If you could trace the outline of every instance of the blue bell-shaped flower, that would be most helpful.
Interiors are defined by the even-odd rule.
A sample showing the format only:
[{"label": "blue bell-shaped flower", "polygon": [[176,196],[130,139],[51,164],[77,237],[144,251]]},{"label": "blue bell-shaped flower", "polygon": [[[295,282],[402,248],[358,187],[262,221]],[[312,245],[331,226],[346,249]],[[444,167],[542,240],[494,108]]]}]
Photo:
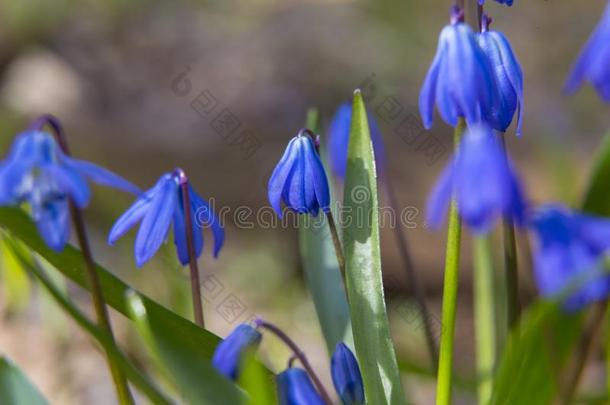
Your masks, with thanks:
[{"label": "blue bell-shaped flower", "polygon": [[334,386],[344,405],[361,405],[365,403],[363,382],[359,366],[356,358],[350,349],[343,343],[338,343],[331,359],[331,373]]},{"label": "blue bell-shaped flower", "polygon": [[298,135],[290,141],[282,158],[275,168],[268,183],[268,198],[271,205],[278,215],[282,217],[281,201],[283,201],[287,208],[300,214],[306,213],[317,216],[320,209],[324,212],[328,212],[330,208],[330,194],[328,181],[324,168],[312,139],[313,134],[308,130],[301,130]]},{"label": "blue bell-shaped flower", "polygon": [[543,296],[550,298],[565,298],[564,306],[570,310],[577,310],[593,302],[604,300],[610,296],[610,278],[604,266],[604,259],[610,251],[610,220],[571,211],[562,205],[546,205],[536,210],[528,222],[536,237],[537,242],[534,251],[535,279],[537,287]]},{"label": "blue bell-shaped flower", "polygon": [[512,121],[516,111],[518,115],[516,134],[520,136],[522,127],[523,97],[523,74],[519,63],[508,40],[501,32],[489,30],[489,26],[492,21],[485,13],[482,17],[482,31],[478,36],[478,40],[481,47],[488,57],[492,65],[500,96],[500,107],[496,114],[495,129],[504,133]]},{"label": "blue bell-shaped flower", "polygon": [[292,367],[280,373],[277,377],[278,400],[280,405],[324,405],[324,401],[314,387],[306,371],[300,368]]},{"label": "blue bell-shaped flower", "polygon": [[468,128],[453,159],[444,170],[433,190],[428,202],[427,223],[435,229],[440,226],[453,194],[456,200],[459,215],[474,233],[486,233],[491,229],[498,217],[505,215],[512,217],[518,224],[523,222],[525,203],[518,178],[506,156],[500,141],[489,126],[480,124]]},{"label": "blue bell-shaped flower", "polygon": [[[508,6],[512,6],[514,0],[494,0],[497,2],[501,4],[504,4]],[[483,5],[485,4],[485,0],[479,0],[479,5]]]},{"label": "blue bell-shaped flower", "polygon": [[437,51],[421,89],[419,100],[419,106],[424,126],[428,129],[432,127],[434,107],[436,105],[444,121],[454,127],[458,124],[459,118],[464,118],[469,125],[485,121],[495,126],[496,114],[500,107],[500,98],[495,79],[495,75],[489,59],[478,43],[476,36],[469,26],[463,22],[463,12],[455,7],[452,14],[452,22],[441,31]]},{"label": "blue bell-shaped flower", "polygon": [[603,14],[601,20],[582,51],[574,65],[565,86],[565,91],[571,94],[575,92],[585,80],[590,82],[605,102],[610,102],[610,60],[610,3]]},{"label": "blue bell-shaped flower", "polygon": [[[141,221],[135,243],[135,253],[136,263],[139,268],[152,258],[166,238],[173,220],[174,232],[174,241],[180,262],[185,266],[189,261],[189,257],[186,236],[185,214],[180,185],[179,169],[172,173],[166,173],[160,177],[155,186],[141,194],[132,205],[115,223],[108,236],[108,243],[112,245],[131,228]],[[189,184],[189,196],[191,211],[193,240],[195,247],[195,254],[197,258],[201,255],[204,241],[202,231],[204,227],[211,227],[214,238],[214,254],[216,258],[224,242],[224,230],[220,221],[212,211],[208,203],[195,192]]]},{"label": "blue bell-shaped flower", "polygon": [[38,228],[40,235],[52,250],[62,251],[70,236],[69,203],[71,199],[78,208],[84,208],[89,202],[92,195],[86,180],[91,180],[97,183],[133,193],[139,193],[139,189],[127,181],[105,169],[88,162],[69,157],[62,151],[57,142],[51,134],[38,130],[29,130],[17,136],[8,155],[0,164],[0,205],[18,205],[24,203],[29,204],[32,217]]},{"label": "blue bell-shaped flower", "polygon": [[255,349],[260,343],[262,339],[261,333],[253,327],[247,324],[240,324],[217,346],[212,359],[212,363],[215,369],[227,377],[233,380],[237,380],[239,373],[239,369],[243,354],[249,349]]}]

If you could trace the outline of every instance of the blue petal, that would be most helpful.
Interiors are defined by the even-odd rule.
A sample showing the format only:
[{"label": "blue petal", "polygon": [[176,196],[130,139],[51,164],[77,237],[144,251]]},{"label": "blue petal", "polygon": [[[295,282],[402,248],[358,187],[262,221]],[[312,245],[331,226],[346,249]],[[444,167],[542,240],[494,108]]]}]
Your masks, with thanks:
[{"label": "blue petal", "polygon": [[154,196],[146,213],[143,218],[141,225],[136,238],[135,247],[136,264],[139,268],[154,255],[166,238],[178,199],[177,182],[169,175],[165,175],[158,181],[161,183],[158,191]]},{"label": "blue petal", "polygon": [[420,112],[425,129],[430,129],[432,126],[434,114],[434,109],[440,69],[443,59],[443,53],[445,50],[445,45],[443,39],[443,33],[442,31],[439,40],[439,45],[436,53],[421,89],[419,97],[419,104]]},{"label": "blue petal", "polygon": [[355,356],[345,344],[338,343],[331,359],[331,374],[334,386],[344,405],[363,405],[365,400],[363,382],[359,366]]},{"label": "blue petal", "polygon": [[303,369],[297,368],[289,368],[277,376],[278,397],[280,405],[323,405],[324,403],[320,396],[313,386],[308,375]]},{"label": "blue petal", "polygon": [[268,185],[268,198],[271,205],[281,219],[282,216],[281,203],[284,190],[286,186],[286,181],[298,156],[298,152],[296,146],[296,138],[293,138],[289,143],[282,158],[275,168],[270,178]]},{"label": "blue petal", "polygon": [[[329,186],[325,170],[317,152],[315,150],[311,140],[307,140],[305,147],[306,164],[305,177],[308,183],[310,183],[314,193],[314,198],[316,202],[316,207],[321,208],[324,212],[328,212],[330,208],[330,193]],[[314,215],[317,215],[317,208],[314,212],[309,212]]]},{"label": "blue petal", "polygon": [[[179,189],[178,207],[174,212],[174,241],[179,259],[182,265],[186,265],[190,260],[186,235],[185,211],[184,210],[182,194],[182,190]],[[202,224],[199,220],[199,215],[194,207],[192,188],[189,185],[189,196],[191,207],[191,214],[193,241],[195,250],[195,259],[199,258],[202,252],[204,243],[203,239]]]},{"label": "blue petal", "polygon": [[191,197],[191,201],[195,215],[196,221],[201,227],[211,227],[214,240],[214,249],[213,253],[214,257],[217,257],[224,243],[225,235],[223,225],[220,220],[211,209],[210,205],[193,190],[192,189]]},{"label": "blue petal", "polygon": [[155,187],[144,193],[138,198],[136,200],[128,210],[123,213],[115,223],[109,233],[108,242],[111,246],[130,229],[142,219],[146,213],[155,194],[159,189]]},{"label": "blue petal", "polygon": [[118,189],[138,195],[141,191],[140,189],[128,181],[106,169],[89,162],[75,159],[66,156],[64,159],[65,164],[74,170],[78,171],[82,175],[87,177],[98,184]]},{"label": "blue petal", "polygon": [[303,137],[296,137],[295,150],[297,157],[288,176],[282,197],[286,206],[295,211],[301,213],[307,213],[307,205],[305,199],[305,161],[304,150],[302,140]]},{"label": "blue petal", "polygon": [[344,178],[346,169],[349,141],[349,137],[351,122],[351,103],[342,103],[339,107],[333,118],[329,127],[328,148],[328,154],[333,172],[338,178]]},{"label": "blue petal", "polygon": [[84,208],[88,203],[91,197],[90,189],[84,178],[77,172],[56,164],[48,164],[40,167],[40,170],[44,172],[55,181],[60,190],[67,195],[69,195],[77,207]]},{"label": "blue petal", "polygon": [[229,336],[219,343],[215,350],[212,360],[212,364],[216,370],[228,378],[234,380],[238,379],[240,363],[243,355],[246,350],[256,347],[260,344],[262,337],[261,333],[248,324],[239,324]]},{"label": "blue petal", "polygon": [[68,203],[66,199],[51,202],[40,208],[33,214],[36,225],[40,234],[48,247],[55,251],[59,252],[63,250],[70,237],[70,231],[69,208]]},{"label": "blue petal", "polygon": [[444,170],[432,191],[427,203],[426,218],[426,223],[430,228],[435,229],[439,228],[445,217],[445,213],[450,203],[453,191],[454,176],[453,172],[455,163],[453,159]]}]

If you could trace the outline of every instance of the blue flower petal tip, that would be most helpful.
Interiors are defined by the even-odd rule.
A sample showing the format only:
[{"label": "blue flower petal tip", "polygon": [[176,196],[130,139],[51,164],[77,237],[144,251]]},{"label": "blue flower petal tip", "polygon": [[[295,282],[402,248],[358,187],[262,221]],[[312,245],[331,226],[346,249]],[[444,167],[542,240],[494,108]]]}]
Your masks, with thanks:
[{"label": "blue flower petal tip", "polygon": [[442,222],[453,194],[456,200],[459,214],[465,223],[473,232],[481,234],[489,232],[499,217],[506,216],[512,217],[518,225],[522,223],[526,205],[520,182],[507,157],[500,140],[489,126],[480,123],[467,129],[459,146],[459,150],[444,170],[429,198],[427,209],[427,224],[433,228],[438,228]]},{"label": "blue flower petal tip", "polygon": [[255,349],[260,343],[262,339],[261,333],[253,327],[247,324],[240,324],[217,346],[212,359],[212,364],[216,370],[228,378],[234,380],[238,379],[242,358],[246,350]]},{"label": "blue flower petal tip", "polygon": [[[77,207],[82,208],[87,206],[91,198],[91,193],[87,180],[127,191],[137,191],[137,188],[127,181],[105,169],[91,163],[71,158],[64,153],[55,138],[49,133],[36,128],[23,132],[17,136],[7,156],[0,164],[0,205],[20,205],[24,203],[30,206],[31,214],[42,238],[49,247],[56,251],[62,251],[70,237],[69,200],[73,201]],[[45,122],[43,119],[35,122]]]},{"label": "blue flower petal tip", "polygon": [[290,141],[282,158],[275,168],[268,183],[268,198],[272,207],[281,218],[282,214],[282,201],[288,210],[301,214],[310,214],[316,217],[320,210],[327,213],[330,208],[330,191],[327,177],[309,130],[301,130],[298,135]]},{"label": "blue flower petal tip", "polygon": [[527,222],[535,237],[534,262],[534,271],[537,288],[544,297],[563,300],[563,304],[566,309],[572,311],[578,310],[591,303],[607,299],[610,295],[610,277],[605,269],[604,261],[610,249],[610,220],[577,212],[557,204],[550,204],[538,208]]},{"label": "blue flower petal tip", "polygon": [[576,92],[584,80],[591,83],[603,100],[608,103],[610,102],[610,69],[607,68],[610,66],[610,4],[608,4],[598,25],[586,44],[575,63],[564,87],[564,91],[569,94]]},{"label": "blue flower petal tip", "polygon": [[306,371],[300,368],[292,367],[280,373],[277,377],[278,400],[280,405],[324,405],[324,401],[314,387]]},{"label": "blue flower petal tip", "polygon": [[[164,173],[152,188],[140,194],[132,205],[115,223],[108,236],[108,243],[113,244],[136,224],[141,223],[135,240],[135,257],[137,266],[141,267],[153,257],[167,237],[170,227],[173,222],[174,242],[179,260],[184,266],[190,261],[187,239],[184,202],[179,179],[177,173]],[[191,229],[196,259],[202,254],[204,242],[202,230],[207,227],[211,228],[214,239],[214,256],[217,256],[224,242],[224,229],[219,218],[215,215],[208,203],[203,198],[199,196],[189,184],[188,189],[190,204]]]},{"label": "blue flower petal tip", "polygon": [[331,375],[335,389],[344,405],[363,405],[365,402],[363,381],[357,359],[350,349],[343,343],[338,343],[331,359]]}]

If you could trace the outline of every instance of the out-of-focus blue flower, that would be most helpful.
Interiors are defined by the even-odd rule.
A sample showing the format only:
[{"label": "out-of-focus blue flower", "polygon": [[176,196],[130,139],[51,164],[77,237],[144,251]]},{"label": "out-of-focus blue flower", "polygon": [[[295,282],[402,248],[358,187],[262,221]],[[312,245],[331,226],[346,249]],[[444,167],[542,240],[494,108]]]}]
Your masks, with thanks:
[{"label": "out-of-focus blue flower", "polygon": [[534,254],[535,278],[537,286],[543,296],[553,298],[565,296],[564,304],[567,309],[576,310],[590,303],[606,299],[610,294],[610,275],[605,271],[604,258],[610,248],[610,220],[574,212],[560,205],[547,205],[536,210],[528,224],[536,234],[537,244]]},{"label": "out-of-focus blue flower", "polygon": [[[504,4],[508,6],[512,6],[514,0],[494,0],[497,2],[501,4]],[[479,5],[484,5],[485,1],[486,0],[479,0]]]},{"label": "out-of-focus blue flower", "polygon": [[356,358],[349,348],[343,343],[338,343],[331,359],[331,373],[334,386],[344,405],[360,405],[365,403],[364,390],[362,378],[359,366]]},{"label": "out-of-focus blue flower", "polygon": [[8,155],[0,164],[0,205],[18,205],[22,203],[29,204],[32,216],[45,243],[54,251],[62,251],[70,236],[69,199],[79,208],[83,208],[89,203],[91,195],[87,180],[133,193],[139,193],[138,189],[126,180],[94,164],[69,157],[61,149],[51,134],[42,131],[31,130],[18,134]]},{"label": "out-of-focus blue flower", "polygon": [[[174,241],[180,262],[184,265],[189,262],[188,247],[186,237],[185,215],[178,171],[162,175],[154,187],[141,194],[132,205],[115,223],[109,234],[108,243],[112,245],[131,228],[141,221],[135,243],[135,257],[137,266],[140,267],[154,255],[167,237],[172,220],[174,228]],[[201,198],[189,185],[189,196],[191,208],[192,229],[195,252],[197,258],[201,255],[203,248],[203,239],[202,228],[211,227],[214,238],[214,254],[216,258],[224,242],[224,230],[219,220],[212,211],[208,203]]]},{"label": "out-of-focus blue flower", "polygon": [[419,106],[424,126],[428,129],[432,127],[434,107],[436,105],[443,120],[453,127],[457,125],[460,117],[464,118],[469,125],[482,121],[488,122],[495,126],[495,115],[500,107],[500,98],[495,79],[493,68],[488,58],[478,43],[477,38],[469,26],[463,23],[463,12],[454,8],[451,24],[441,30],[436,54],[421,89],[419,100]]},{"label": "out-of-focus blue flower", "polygon": [[290,367],[277,376],[278,397],[280,405],[324,405],[324,402],[314,387],[306,371],[300,368]]},{"label": "out-of-focus blue flower", "polygon": [[502,215],[509,215],[518,223],[522,223],[525,204],[524,199],[518,179],[505,154],[503,147],[491,128],[483,123],[469,127],[465,134],[457,152],[442,174],[434,188],[428,201],[427,222],[433,228],[439,227],[444,217],[452,196],[455,195],[459,214],[466,224],[476,233],[485,233],[489,231],[498,217]]},{"label": "out-of-focus blue flower", "polygon": [[233,380],[238,378],[242,357],[246,350],[250,349],[254,349],[260,344],[262,337],[261,333],[253,327],[247,324],[240,324],[217,346],[212,359],[212,364],[220,373]]},{"label": "out-of-focus blue flower", "polygon": [[307,213],[317,216],[320,209],[328,213],[330,202],[330,194],[327,176],[313,141],[307,134],[308,130],[301,130],[298,135],[290,141],[282,158],[275,168],[268,183],[268,198],[271,205],[278,215],[282,218],[281,202],[283,201],[287,208],[298,213]]},{"label": "out-of-focus blue flower", "polygon": [[594,87],[605,102],[610,102],[610,3],[604,13],[601,20],[582,51],[573,67],[565,86],[565,91],[570,94],[576,91],[584,80],[588,80]]},{"label": "out-of-focus blue flower", "polygon": [[[335,176],[344,179],[346,170],[352,111],[352,103],[346,102],[339,106],[333,117],[329,127],[328,152],[331,168]],[[372,114],[368,114],[368,120],[371,138],[374,150],[375,158],[378,167],[381,167],[380,163],[383,162],[385,154],[381,132],[377,123]]]},{"label": "out-of-focus blue flower", "polygon": [[482,17],[482,31],[478,36],[478,40],[481,47],[488,57],[493,67],[500,96],[500,107],[496,115],[496,120],[494,128],[504,133],[511,123],[516,111],[518,112],[517,135],[521,135],[522,121],[523,97],[523,74],[519,63],[508,40],[501,32],[489,30],[489,26],[492,20],[485,13]]}]

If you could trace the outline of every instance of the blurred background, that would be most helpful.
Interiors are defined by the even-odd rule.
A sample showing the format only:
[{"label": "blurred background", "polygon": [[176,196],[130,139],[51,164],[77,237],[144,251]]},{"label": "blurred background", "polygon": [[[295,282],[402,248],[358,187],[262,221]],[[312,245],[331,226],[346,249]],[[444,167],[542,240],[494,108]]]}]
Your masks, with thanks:
[{"label": "blurred background", "polygon": [[[435,51],[439,31],[448,21],[449,1],[431,0],[263,0],[237,1],[3,0],[0,5],[0,147],[4,154],[13,137],[35,116],[49,111],[63,120],[74,156],[101,164],[146,189],[164,172],[179,166],[186,170],[199,193],[225,211],[226,243],[218,261],[210,258],[211,234],[200,262],[203,273],[206,317],[209,328],[221,337],[257,313],[281,326],[303,346],[328,383],[328,358],[311,298],[304,285],[296,230],[262,226],[252,213],[266,205],[266,183],[288,140],[304,125],[307,107],[318,107],[325,130],[335,109],[360,86],[383,132],[389,170],[402,209],[409,207],[411,225],[406,230],[418,273],[424,281],[433,316],[439,326],[445,234],[425,229],[424,216],[426,196],[450,155],[452,130],[438,118],[432,131],[424,134],[416,107],[419,89]],[[494,19],[493,27],[509,36],[525,74],[525,109],[523,138],[507,136],[509,148],[533,203],[557,199],[569,204],[578,202],[598,143],[610,124],[606,108],[588,86],[569,99],[561,91],[571,65],[604,9],[606,1],[517,0],[511,9],[490,1],[486,8]],[[0,351],[13,359],[54,404],[109,404],[115,399],[103,357],[87,337],[55,307],[49,298],[3,262],[0,295]],[[97,259],[120,277],[176,311],[190,317],[188,270],[178,266],[171,241],[147,266],[137,270],[133,257],[133,233],[110,249],[104,241],[113,221],[132,202],[132,197],[97,187],[94,200],[86,214]],[[430,403],[435,382],[422,372],[428,365],[420,320],[407,293],[406,276],[390,225],[382,229],[383,270],[393,335],[402,368],[418,375],[405,374],[406,390],[416,403]],[[473,373],[470,262],[467,236],[459,300],[457,367],[465,389],[458,391],[458,402],[471,403],[467,384]],[[121,343],[133,357],[145,363],[139,341],[123,317],[113,313]],[[270,368],[280,371],[289,355],[277,341],[267,339],[262,348]],[[530,272],[524,264],[521,276],[525,301],[532,293]],[[88,310],[87,294],[63,281],[66,289]],[[586,383],[595,384],[596,372],[586,374]],[[382,193],[381,206],[388,205]]]}]

